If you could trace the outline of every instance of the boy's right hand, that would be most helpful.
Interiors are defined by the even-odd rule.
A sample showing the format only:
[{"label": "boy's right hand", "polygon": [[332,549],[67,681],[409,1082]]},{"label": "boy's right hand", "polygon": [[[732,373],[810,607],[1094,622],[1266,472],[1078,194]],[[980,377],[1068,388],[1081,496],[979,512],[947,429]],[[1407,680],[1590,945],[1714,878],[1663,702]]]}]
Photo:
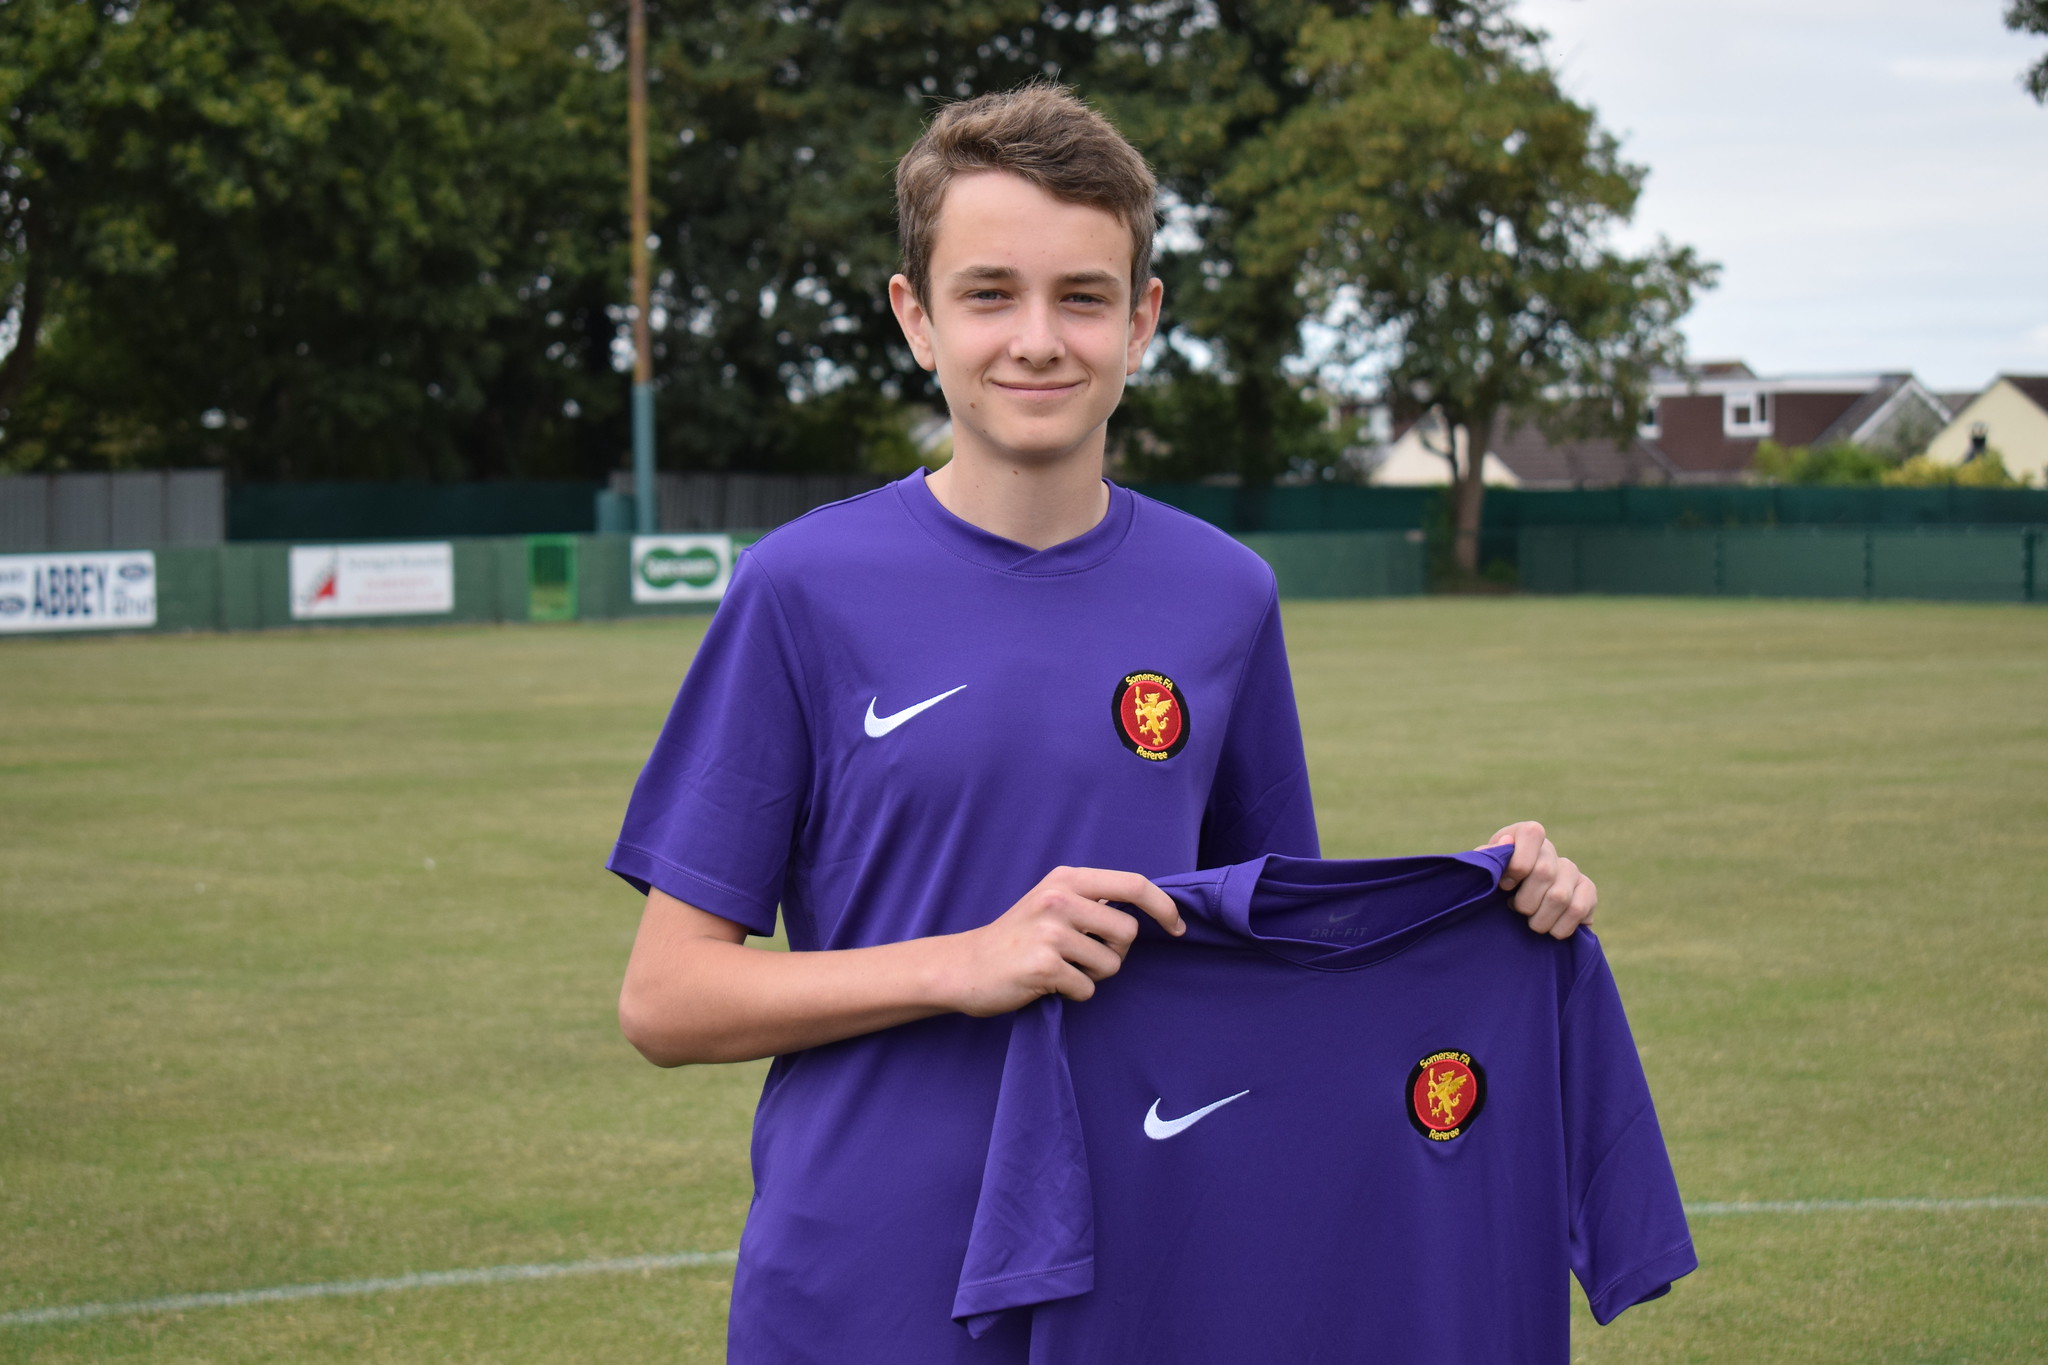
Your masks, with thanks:
[{"label": "boy's right hand", "polygon": [[1079,1002],[1091,998],[1098,982],[1116,974],[1139,929],[1136,917],[1105,902],[1132,904],[1176,937],[1186,931],[1177,906],[1163,891],[1139,874],[1102,869],[1058,867],[997,919],[981,928],[950,936],[950,980],[945,990],[952,1009],[983,1018],[1015,1010],[1054,992]]}]

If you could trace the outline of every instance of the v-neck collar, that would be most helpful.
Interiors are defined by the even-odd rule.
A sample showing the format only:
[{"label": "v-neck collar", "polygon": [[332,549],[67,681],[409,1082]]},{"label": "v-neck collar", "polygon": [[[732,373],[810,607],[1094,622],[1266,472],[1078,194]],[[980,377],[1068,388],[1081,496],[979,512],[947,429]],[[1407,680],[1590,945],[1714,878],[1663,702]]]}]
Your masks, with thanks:
[{"label": "v-neck collar", "polygon": [[893,485],[908,514],[941,546],[970,562],[997,572],[1033,576],[1072,574],[1098,566],[1116,550],[1131,529],[1136,499],[1128,490],[1106,480],[1110,501],[1102,520],[1081,535],[1040,550],[989,532],[948,511],[930,490],[920,468]]}]

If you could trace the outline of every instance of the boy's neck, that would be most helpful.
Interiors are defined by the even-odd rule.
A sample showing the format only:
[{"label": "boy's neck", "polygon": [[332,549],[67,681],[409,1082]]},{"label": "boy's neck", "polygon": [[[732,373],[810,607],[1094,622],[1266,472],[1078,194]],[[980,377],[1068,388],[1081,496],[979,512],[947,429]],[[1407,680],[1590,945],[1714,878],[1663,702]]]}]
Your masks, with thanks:
[{"label": "boy's neck", "polygon": [[985,531],[1041,551],[1089,532],[1108,514],[1109,490],[1104,483],[1102,451],[1082,452],[1046,463],[1019,463],[957,450],[953,459],[926,477],[927,487],[945,510]]}]

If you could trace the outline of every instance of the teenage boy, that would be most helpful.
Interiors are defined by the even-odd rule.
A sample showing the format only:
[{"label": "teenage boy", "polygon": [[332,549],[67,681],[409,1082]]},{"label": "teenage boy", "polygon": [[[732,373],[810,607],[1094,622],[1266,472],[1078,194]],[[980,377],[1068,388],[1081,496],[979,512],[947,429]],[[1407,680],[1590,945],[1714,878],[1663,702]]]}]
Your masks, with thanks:
[{"label": "teenage boy", "polygon": [[[891,281],[891,301],[918,363],[935,372],[954,424],[949,464],[800,518],[744,553],[634,794],[610,867],[648,895],[620,998],[623,1030],[658,1065],[775,1057],[755,1118],[754,1187],[733,1293],[729,1358],[735,1362],[985,1362],[1020,1358],[1016,1323],[976,1340],[949,1319],[990,1132],[1011,1011],[1050,992],[1083,1001],[1116,972],[1137,931],[1125,904],[1180,933],[1177,908],[1148,878],[1277,853],[1316,857],[1318,848],[1272,573],[1256,556],[1211,527],[1103,481],[1105,424],[1159,323],[1162,287],[1149,273],[1155,184],[1141,157],[1103,120],[1063,90],[1038,86],[943,108],[896,171],[905,270]],[[1530,822],[1494,836],[1517,847],[1506,878],[1534,929],[1564,937],[1592,915],[1596,892]],[[792,952],[751,949],[743,939],[772,933],[779,904]]]}]

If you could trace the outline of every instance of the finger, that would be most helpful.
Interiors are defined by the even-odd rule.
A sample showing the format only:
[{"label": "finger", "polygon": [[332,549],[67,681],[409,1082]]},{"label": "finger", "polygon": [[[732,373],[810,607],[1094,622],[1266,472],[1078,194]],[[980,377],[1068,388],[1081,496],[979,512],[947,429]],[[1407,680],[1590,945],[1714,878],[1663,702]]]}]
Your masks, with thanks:
[{"label": "finger", "polygon": [[1515,889],[1535,871],[1547,852],[1554,857],[1554,850],[1547,839],[1545,829],[1538,821],[1523,821],[1503,829],[1497,837],[1504,842],[1511,838],[1515,846],[1500,884],[1503,889]]},{"label": "finger", "polygon": [[1580,877],[1564,913],[1548,932],[1555,938],[1562,939],[1570,937],[1579,928],[1589,923],[1597,906],[1597,890],[1590,879]]},{"label": "finger", "polygon": [[1132,905],[1160,924],[1169,933],[1177,936],[1185,932],[1185,927],[1178,907],[1168,895],[1146,878],[1135,873],[1093,868],[1069,868],[1056,874],[1065,888],[1092,900],[1118,902]]},{"label": "finger", "polygon": [[1116,974],[1124,959],[1120,953],[1086,934],[1071,930],[1061,937],[1057,950],[1065,962],[1097,981]]},{"label": "finger", "polygon": [[1068,965],[1053,979],[1052,992],[1074,1001],[1083,1002],[1091,999],[1096,990],[1095,980],[1080,970]]},{"label": "finger", "polygon": [[1514,891],[1513,903],[1518,912],[1527,916],[1536,914],[1543,899],[1560,875],[1562,861],[1553,854],[1539,860]]},{"label": "finger", "polygon": [[1139,922],[1135,916],[1109,905],[1075,896],[1068,908],[1069,922],[1079,931],[1101,941],[1121,956],[1127,953],[1138,932]]},{"label": "finger", "polygon": [[1543,893],[1530,918],[1530,927],[1537,932],[1551,933],[1569,909],[1579,880],[1575,865],[1565,859],[1559,859],[1557,873]]}]

